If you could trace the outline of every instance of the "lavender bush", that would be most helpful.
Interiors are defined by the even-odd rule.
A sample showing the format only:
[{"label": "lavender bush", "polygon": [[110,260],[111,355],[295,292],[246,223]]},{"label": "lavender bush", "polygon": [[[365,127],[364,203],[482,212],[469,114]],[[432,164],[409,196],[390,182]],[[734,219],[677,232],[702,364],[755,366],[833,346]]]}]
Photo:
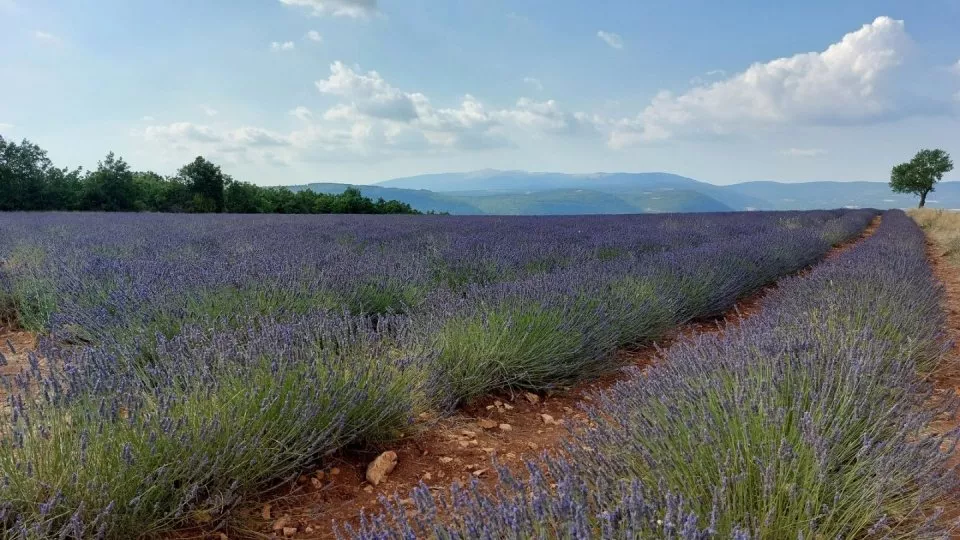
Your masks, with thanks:
[{"label": "lavender bush", "polygon": [[[258,321],[242,331],[223,331],[210,336],[201,328],[188,328],[174,340],[162,340],[156,348],[156,362],[144,373],[135,372],[112,360],[125,350],[82,349],[57,355],[55,350],[43,351],[62,361],[60,376],[41,379],[41,403],[33,406],[15,394],[10,410],[1,414],[5,427],[0,455],[2,525],[15,536],[44,537],[64,533],[80,537],[151,532],[183,522],[203,523],[216,519],[240,497],[297,473],[304,464],[349,444],[397,437],[423,407],[430,375],[423,371],[431,357],[411,355],[410,349],[399,350],[385,335],[401,336],[393,321],[381,319],[375,328],[365,319],[319,313],[293,323]],[[27,376],[19,378],[25,389],[30,383]]]},{"label": "lavender bush", "polygon": [[[431,407],[446,407],[494,390],[513,387],[548,388],[612,370],[615,347],[649,341],[679,323],[726,309],[740,296],[818,260],[833,244],[857,235],[875,214],[869,210],[816,212],[557,218],[508,218],[100,215],[0,214],[0,303],[26,327],[43,332],[42,358],[13,380],[0,420],[0,530],[12,537],[121,537],[154,532],[183,523],[219,523],[239,498],[286,478],[316,460],[349,444],[372,444],[413,430],[412,418]],[[697,512],[701,501],[689,501],[682,512]]]},{"label": "lavender bush", "polygon": [[939,434],[930,429],[930,421],[942,412],[956,410],[954,398],[936,398],[924,377],[944,351],[939,290],[926,263],[922,232],[901,211],[888,212],[877,234],[844,255],[818,267],[806,276],[788,279],[765,302],[759,314],[720,336],[706,336],[678,343],[645,375],[638,374],[604,393],[588,411],[593,428],[572,432],[564,456],[529,464],[529,479],[517,480],[504,470],[505,482],[493,497],[473,487],[454,489],[448,497],[435,497],[423,488],[414,493],[418,513],[410,518],[394,504],[387,514],[364,519],[359,528],[345,530],[353,538],[582,538],[586,537],[745,538],[881,537],[888,538],[947,538],[954,526],[941,520],[941,507],[958,487],[956,472],[947,465],[957,443],[957,432]]}]

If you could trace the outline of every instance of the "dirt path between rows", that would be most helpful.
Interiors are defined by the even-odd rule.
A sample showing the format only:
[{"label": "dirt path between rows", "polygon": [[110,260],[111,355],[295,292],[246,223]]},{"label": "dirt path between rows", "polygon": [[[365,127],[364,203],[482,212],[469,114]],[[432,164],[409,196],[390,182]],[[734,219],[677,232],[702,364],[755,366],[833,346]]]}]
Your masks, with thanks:
[{"label": "dirt path between rows", "polygon": [[[947,318],[946,337],[951,343],[951,349],[932,375],[935,393],[942,396],[960,393],[960,267],[950,263],[944,255],[942,247],[928,238],[927,243],[927,255],[934,275],[944,287],[943,308]],[[932,426],[937,432],[944,433],[957,428],[960,424],[960,411],[956,411],[953,415],[938,419]],[[951,519],[960,518],[960,493],[955,493],[953,502],[945,510],[946,518]],[[947,465],[951,466],[960,466],[960,452],[956,452]],[[953,538],[960,538],[960,532],[954,533]]]},{"label": "dirt path between rows", "polygon": [[[0,325],[0,351],[7,361],[7,365],[0,365],[0,378],[9,382],[14,377],[29,367],[28,355],[37,347],[37,337],[32,333],[18,330]],[[7,390],[4,384],[0,384],[0,407],[5,399]]]},{"label": "dirt path between rows", "polygon": [[[580,406],[599,390],[607,388],[627,377],[625,369],[602,378],[553,395],[518,394],[486,397],[446,418],[423,418],[425,429],[416,437],[399,442],[390,447],[398,455],[398,465],[383,483],[375,487],[365,481],[365,468],[382,450],[343,452],[328,460],[323,470],[306,470],[296,482],[276,490],[237,515],[230,530],[213,536],[221,539],[239,537],[268,538],[286,536],[290,538],[335,538],[332,523],[357,523],[361,512],[371,515],[381,512],[380,496],[403,495],[422,481],[433,490],[446,491],[452,483],[478,478],[485,487],[494,486],[498,478],[490,458],[495,454],[500,462],[518,473],[526,460],[537,460],[542,452],[559,449],[568,432],[567,426],[584,419]],[[660,350],[679,340],[705,334],[722,332],[725,324],[739,325],[742,320],[756,313],[765,297],[777,287],[773,284],[743,299],[720,317],[687,323],[654,345],[619,353],[624,365],[644,368],[657,360]],[[823,260],[832,259],[873,234],[881,221],[878,216],[858,239],[832,249]],[[193,535],[181,530],[183,537],[210,537],[200,533]]]}]

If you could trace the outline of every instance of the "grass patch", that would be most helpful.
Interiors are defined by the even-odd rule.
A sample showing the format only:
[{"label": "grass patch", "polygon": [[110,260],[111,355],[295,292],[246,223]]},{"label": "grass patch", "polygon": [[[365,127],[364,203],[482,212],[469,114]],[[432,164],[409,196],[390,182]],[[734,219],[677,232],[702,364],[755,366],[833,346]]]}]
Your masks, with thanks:
[{"label": "grass patch", "polygon": [[0,291],[0,316],[8,320],[16,320],[20,327],[33,332],[39,332],[47,328],[51,315],[58,309],[58,304],[55,283],[43,268],[48,254],[38,245],[22,244],[13,248],[0,269],[4,276],[6,293]]},{"label": "grass patch", "polygon": [[406,284],[398,281],[391,280],[377,283],[369,282],[360,284],[357,288],[349,293],[347,297],[343,299],[343,304],[351,313],[360,314],[377,314],[404,313],[417,306],[422,302],[427,293],[426,287]]},{"label": "grass patch", "polygon": [[960,212],[940,209],[922,208],[924,209],[913,209],[906,211],[937,245],[942,251],[942,255],[954,265],[960,265]]},{"label": "grass patch", "polygon": [[597,370],[598,353],[591,347],[589,329],[578,325],[578,320],[571,316],[570,310],[549,307],[533,303],[508,300],[496,305],[482,305],[473,314],[454,318],[444,324],[437,338],[437,345],[440,350],[437,367],[445,376],[448,390],[455,401],[466,402],[495,390],[518,388],[540,390],[560,385],[595,374]]}]

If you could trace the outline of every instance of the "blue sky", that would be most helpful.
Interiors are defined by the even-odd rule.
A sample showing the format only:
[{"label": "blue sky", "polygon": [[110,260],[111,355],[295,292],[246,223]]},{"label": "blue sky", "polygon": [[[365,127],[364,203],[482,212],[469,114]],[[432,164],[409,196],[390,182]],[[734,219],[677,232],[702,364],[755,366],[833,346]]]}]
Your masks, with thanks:
[{"label": "blue sky", "polygon": [[536,0],[0,0],[0,134],[9,139],[27,138],[48,149],[56,164],[91,167],[112,149],[136,167],[170,174],[199,153],[217,162],[237,178],[265,185],[326,181],[362,183],[415,174],[490,168],[574,172],[619,171],[668,171],[719,184],[750,180],[885,180],[893,163],[909,159],[920,147],[942,147],[960,159],[960,0],[831,2],[600,1]]}]

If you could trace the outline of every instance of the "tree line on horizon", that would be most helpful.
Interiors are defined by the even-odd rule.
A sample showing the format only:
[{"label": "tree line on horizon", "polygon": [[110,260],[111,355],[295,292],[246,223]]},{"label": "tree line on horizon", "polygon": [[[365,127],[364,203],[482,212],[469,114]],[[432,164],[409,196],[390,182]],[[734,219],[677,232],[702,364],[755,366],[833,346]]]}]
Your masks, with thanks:
[{"label": "tree line on horizon", "polygon": [[367,198],[356,187],[349,187],[341,194],[316,193],[307,189],[295,192],[285,187],[264,187],[234,179],[215,164],[200,156],[179,169],[176,175],[167,177],[151,171],[133,171],[125,160],[111,152],[98,165],[96,170],[56,168],[45,150],[25,139],[19,144],[0,137],[0,211],[94,211],[119,212],[243,213],[324,214],[420,214],[412,206],[399,201]]}]

